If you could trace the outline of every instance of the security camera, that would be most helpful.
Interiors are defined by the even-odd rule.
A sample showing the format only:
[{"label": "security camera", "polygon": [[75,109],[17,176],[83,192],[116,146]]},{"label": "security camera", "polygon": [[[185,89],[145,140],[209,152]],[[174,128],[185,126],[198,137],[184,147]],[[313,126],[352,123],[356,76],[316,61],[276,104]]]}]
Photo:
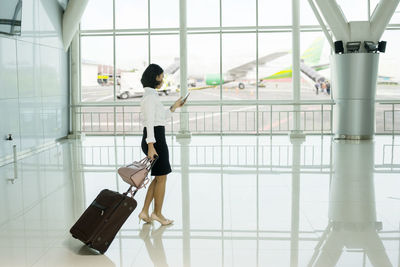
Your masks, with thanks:
[{"label": "security camera", "polygon": [[350,53],[355,53],[359,51],[361,44],[361,42],[359,41],[356,41],[352,42],[347,42],[346,44],[347,52]]},{"label": "security camera", "polygon": [[334,43],[335,53],[338,54],[343,54],[344,52],[344,50],[343,41],[335,41]]},{"label": "security camera", "polygon": [[378,44],[371,41],[364,41],[364,46],[368,53],[373,53],[378,51]]},{"label": "security camera", "polygon": [[378,51],[382,53],[385,53],[386,47],[386,41],[380,41],[378,44]]}]

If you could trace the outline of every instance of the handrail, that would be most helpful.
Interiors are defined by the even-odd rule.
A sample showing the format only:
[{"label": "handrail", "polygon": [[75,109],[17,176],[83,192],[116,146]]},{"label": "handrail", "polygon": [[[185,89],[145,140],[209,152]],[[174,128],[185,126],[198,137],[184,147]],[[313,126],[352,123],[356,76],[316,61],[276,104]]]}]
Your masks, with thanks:
[{"label": "handrail", "polygon": [[[298,102],[291,100],[226,100],[218,101],[220,100],[210,101],[205,101],[199,100],[197,101],[193,101],[187,102],[186,106],[205,106],[234,105],[239,105],[243,106],[248,105],[307,105],[334,105],[336,104],[334,100],[305,100]],[[126,106],[140,106],[140,101],[128,101],[124,102],[119,102],[81,102],[74,105],[70,105],[70,107],[103,107]],[[375,100],[375,103],[384,105],[395,104],[395,105],[400,104],[400,100]],[[163,104],[170,105],[174,103],[174,101],[162,101]]]},{"label": "handrail", "polygon": [[400,104],[400,100],[377,100],[375,101],[377,104],[388,105],[396,105]]},{"label": "handrail", "polygon": [[[256,105],[294,105],[292,106],[299,105],[335,105],[335,102],[332,100],[311,100],[296,102],[292,100],[230,100],[226,100],[218,101],[220,100],[212,101],[200,101],[193,101],[187,102],[186,106],[217,106],[222,105],[226,106],[231,105],[237,106]],[[140,106],[140,101],[132,101],[130,102],[101,102],[103,103],[95,102],[83,102],[70,106],[73,107],[103,107],[126,106]],[[174,101],[162,101],[162,103],[166,105],[170,105],[174,103]]]}]

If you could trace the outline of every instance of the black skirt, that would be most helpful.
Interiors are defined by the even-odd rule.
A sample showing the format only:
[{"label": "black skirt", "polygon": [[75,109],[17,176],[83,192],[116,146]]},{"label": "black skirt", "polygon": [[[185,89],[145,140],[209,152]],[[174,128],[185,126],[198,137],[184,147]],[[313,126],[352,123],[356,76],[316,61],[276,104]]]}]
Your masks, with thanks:
[{"label": "black skirt", "polygon": [[[158,158],[155,163],[151,171],[151,176],[159,176],[166,175],[172,172],[169,160],[169,152],[165,136],[165,126],[154,126],[154,135],[157,143],[154,143],[154,147],[158,155]],[[143,132],[142,142],[141,143],[142,150],[147,156],[148,150],[148,145],[146,142],[147,134],[147,130],[145,126]]]}]

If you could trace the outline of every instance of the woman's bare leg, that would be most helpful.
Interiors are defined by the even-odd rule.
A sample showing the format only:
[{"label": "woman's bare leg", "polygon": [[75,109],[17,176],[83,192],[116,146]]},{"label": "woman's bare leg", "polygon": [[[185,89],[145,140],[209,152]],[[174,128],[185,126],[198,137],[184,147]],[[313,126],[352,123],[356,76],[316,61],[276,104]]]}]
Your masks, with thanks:
[{"label": "woman's bare leg", "polygon": [[147,191],[143,208],[142,207],[142,212],[144,212],[149,218],[149,208],[152,201],[154,197],[154,193],[157,181],[157,179],[154,179],[151,183]]},{"label": "woman's bare leg", "polygon": [[165,193],[166,184],[166,180],[167,176],[165,175],[161,176],[156,176],[155,179],[157,181],[155,185],[154,192],[154,200],[155,204],[154,211],[155,215],[162,219],[166,219],[162,216],[162,212],[161,214],[164,199]]}]

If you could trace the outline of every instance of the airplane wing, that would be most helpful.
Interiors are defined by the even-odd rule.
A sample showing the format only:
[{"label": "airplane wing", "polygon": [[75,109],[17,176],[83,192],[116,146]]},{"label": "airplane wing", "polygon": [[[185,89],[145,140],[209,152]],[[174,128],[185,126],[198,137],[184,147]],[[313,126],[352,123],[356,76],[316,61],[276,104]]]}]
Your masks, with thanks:
[{"label": "airplane wing", "polygon": [[175,58],[173,63],[172,63],[167,67],[165,69],[165,73],[169,74],[173,74],[177,72],[179,70],[180,66],[180,60],[179,58]]},{"label": "airplane wing", "polygon": [[[232,80],[233,80],[246,76],[247,72],[248,72],[256,67],[256,60],[252,61],[244,64],[237,67],[231,69],[227,71],[228,76],[232,78]],[[258,65],[263,65],[276,59],[285,55],[289,54],[289,52],[276,52],[262,57],[258,59]]]},{"label": "airplane wing", "polygon": [[313,69],[317,70],[317,71],[326,69],[330,67],[330,64],[328,63],[324,64],[322,64],[311,66]]}]

